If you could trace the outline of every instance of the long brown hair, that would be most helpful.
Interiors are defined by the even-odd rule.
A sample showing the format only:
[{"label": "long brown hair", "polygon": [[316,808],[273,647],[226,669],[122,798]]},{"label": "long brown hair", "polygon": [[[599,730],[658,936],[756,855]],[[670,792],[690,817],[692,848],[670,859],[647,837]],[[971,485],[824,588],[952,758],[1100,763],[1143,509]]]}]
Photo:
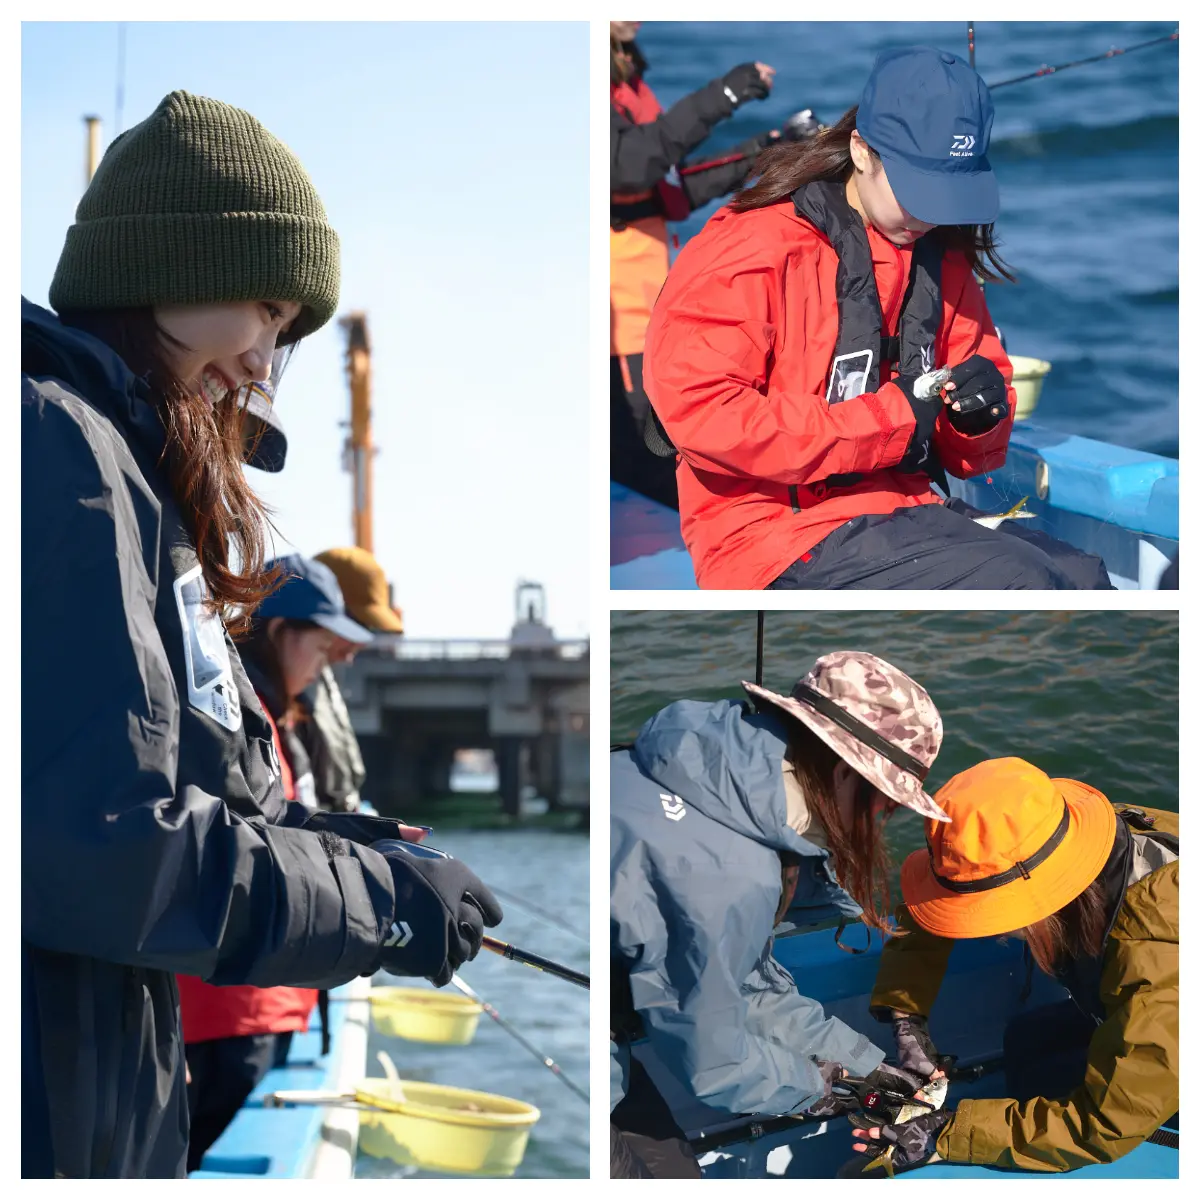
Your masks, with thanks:
[{"label": "long brown hair", "polygon": [[180,343],[159,326],[151,307],[60,312],[61,323],[97,336],[116,352],[135,375],[146,377],[167,437],[161,463],[195,546],[210,593],[209,607],[222,615],[232,636],[246,634],[254,608],[281,582],[281,570],[266,570],[266,532],[270,525],[269,512],[243,476],[244,410],[232,394],[215,405],[180,382],[166,359],[164,345]]},{"label": "long brown hair", "polygon": [[[856,129],[857,109],[855,105],[835,124],[803,142],[781,142],[763,151],[756,161],[757,182],[737,195],[730,205],[735,212],[742,212],[774,204],[788,197],[799,187],[820,180],[849,181],[855,170],[850,151],[851,133]],[[973,273],[987,282],[1016,281],[1016,277],[997,253],[993,225],[939,226],[923,236],[937,239],[946,251],[957,250],[964,254]],[[871,156],[878,161],[879,155],[871,148]]]},{"label": "long brown hair", "polygon": [[835,802],[833,779],[835,766],[842,760],[838,754],[800,722],[789,717],[788,757],[812,814],[825,831],[832,862],[838,881],[861,907],[863,923],[887,934],[896,932],[890,918],[891,900],[888,882],[891,863],[881,821],[872,817],[870,804],[862,801],[872,793],[865,779],[854,806],[854,815],[850,828],[844,827]]},{"label": "long brown hair", "polygon": [[1089,958],[1099,955],[1103,948],[1106,920],[1103,889],[1099,877],[1075,899],[1053,914],[1027,927],[1022,931],[1024,939],[1037,966],[1048,975],[1053,975],[1063,965],[1072,959]]}]

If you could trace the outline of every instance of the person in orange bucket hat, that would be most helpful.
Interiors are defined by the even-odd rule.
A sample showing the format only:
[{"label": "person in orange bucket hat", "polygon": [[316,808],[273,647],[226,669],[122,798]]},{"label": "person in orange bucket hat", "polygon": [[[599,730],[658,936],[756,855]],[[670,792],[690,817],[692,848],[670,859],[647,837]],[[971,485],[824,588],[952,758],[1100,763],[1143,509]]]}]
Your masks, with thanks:
[{"label": "person in orange bucket hat", "polygon": [[893,1021],[902,1065],[930,1078],[941,1074],[927,1023],[955,939],[1010,935],[1023,938],[1034,963],[1066,988],[1071,997],[1061,1013],[1038,1009],[1041,1041],[1071,1061],[1050,1096],[971,1100],[895,1125],[855,1131],[854,1150],[872,1156],[893,1145],[892,1163],[901,1170],[936,1160],[1052,1172],[1114,1161],[1150,1138],[1178,1112],[1178,814],[1114,805],[1102,793],[1077,780],[1054,779],[1021,758],[984,761],[952,778],[934,797],[950,822],[926,821],[927,846],[907,857],[900,873],[904,903],[896,914],[904,934],[885,943],[871,1002],[873,1015]]}]

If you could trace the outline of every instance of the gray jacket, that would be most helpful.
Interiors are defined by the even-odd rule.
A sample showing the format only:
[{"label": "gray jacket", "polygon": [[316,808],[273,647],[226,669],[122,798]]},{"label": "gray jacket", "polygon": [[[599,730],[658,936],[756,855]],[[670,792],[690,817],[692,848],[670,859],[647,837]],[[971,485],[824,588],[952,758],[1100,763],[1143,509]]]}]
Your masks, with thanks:
[{"label": "gray jacket", "polygon": [[807,1108],[824,1090],[815,1059],[837,1061],[856,1074],[866,1074],[883,1060],[883,1051],[797,990],[796,981],[773,957],[773,919],[782,893],[780,851],[800,856],[800,878],[786,920],[797,927],[861,911],[828,870],[828,853],[788,828],[782,764],[787,745],[776,719],[753,714],[748,703],[678,701],[659,712],[643,726],[632,749],[611,754],[611,950],[614,971],[627,969],[633,1006],[659,1059],[703,1103],[729,1113],[779,1114]]},{"label": "gray jacket", "polygon": [[309,710],[310,720],[298,722],[297,733],[304,745],[310,759],[318,806],[336,812],[357,812],[361,803],[360,791],[366,778],[366,773],[357,739],[343,698],[332,670],[326,666],[314,685],[304,693],[304,700]]}]

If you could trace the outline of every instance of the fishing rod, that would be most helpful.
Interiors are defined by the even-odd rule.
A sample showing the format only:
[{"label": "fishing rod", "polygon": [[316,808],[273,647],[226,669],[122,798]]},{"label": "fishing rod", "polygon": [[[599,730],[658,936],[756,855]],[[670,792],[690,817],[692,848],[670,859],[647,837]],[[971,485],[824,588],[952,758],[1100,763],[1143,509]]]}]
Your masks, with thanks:
[{"label": "fishing rod", "polygon": [[[996,83],[988,84],[989,89],[993,91],[1001,87],[1057,73],[1071,68],[1098,62],[1116,57],[1152,46],[1173,42],[1178,42],[1179,34],[1177,29],[1173,34],[1153,39],[1124,48],[1112,48],[1107,52],[1056,66],[1044,65],[1037,70]],[[971,39],[973,43],[973,26]]]},{"label": "fishing rod", "polygon": [[765,611],[759,610],[757,614],[757,637],[755,682],[758,687],[763,686],[764,635]]},{"label": "fishing rod", "polygon": [[546,958],[518,948],[497,939],[485,935],[482,940],[482,947],[505,958],[540,970],[577,985],[590,991],[590,980],[589,976]]},{"label": "fishing rod", "polygon": [[[485,935],[482,939],[482,946],[490,951],[510,960],[530,966],[590,990],[590,981],[588,976],[551,960]],[[433,847],[418,843],[410,843],[392,839],[385,839],[374,844],[378,847],[385,846],[415,858],[433,858],[450,859],[450,855]]]},{"label": "fishing rod", "polygon": [[[772,145],[785,141],[805,141],[824,128],[811,109],[804,109],[792,114],[783,123],[780,136]],[[677,167],[678,173],[682,178],[734,163],[757,157],[761,149],[751,153],[737,151],[715,158]]]},{"label": "fishing rod", "polygon": [[588,939],[574,929],[561,922],[553,915],[529,901],[493,884],[489,886],[496,895],[513,903],[519,908],[523,908],[534,914],[561,931],[586,944],[590,944]]},{"label": "fishing rod", "polygon": [[[806,1113],[796,1113],[777,1117],[751,1118],[734,1126],[708,1134],[700,1133],[688,1139],[695,1157],[699,1157],[710,1151],[745,1141],[756,1141],[764,1137],[804,1124],[819,1124],[831,1119]],[[943,1067],[949,1083],[973,1082],[1004,1067],[1006,1061],[1002,1056],[984,1060],[969,1067],[958,1067],[948,1055]]]},{"label": "fishing rod", "polygon": [[469,998],[480,1004],[487,1015],[559,1078],[566,1086],[586,1103],[590,1100],[588,1094],[568,1077],[559,1064],[532,1045],[526,1038],[501,1016],[495,1008],[486,1001],[456,974],[451,977],[451,984]]}]

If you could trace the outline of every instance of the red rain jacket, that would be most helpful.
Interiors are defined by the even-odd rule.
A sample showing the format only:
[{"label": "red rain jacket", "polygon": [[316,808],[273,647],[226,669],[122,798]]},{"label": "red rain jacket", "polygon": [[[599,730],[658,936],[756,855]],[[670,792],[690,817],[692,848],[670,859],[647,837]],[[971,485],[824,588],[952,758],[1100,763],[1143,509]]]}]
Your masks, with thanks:
[{"label": "red rain jacket", "polygon": [[[916,422],[900,388],[886,381],[877,391],[829,406],[824,399],[837,336],[836,255],[828,240],[797,214],[790,200],[740,214],[721,208],[679,254],[656,304],[647,334],[644,373],[646,391],[680,455],[677,471],[682,531],[701,587],[762,589],[841,524],[859,515],[891,513],[900,507],[938,503],[924,474],[901,474],[892,469],[906,452]],[[1011,365],[997,337],[980,288],[961,253],[944,257],[942,275],[943,318],[935,349],[935,366],[958,365],[978,352],[996,363],[1009,386],[1010,414],[1016,411]],[[1013,417],[977,438],[958,433],[942,415],[933,440],[947,473],[966,479],[1004,463]],[[895,335],[909,275],[912,247],[899,247],[867,228],[886,335]],[[866,472],[859,484],[831,489],[822,483],[829,475]],[[796,484],[799,513],[793,507],[788,486]]]},{"label": "red rain jacket", "polygon": [[[259,988],[247,985],[213,986],[196,977],[179,975],[175,977],[179,993],[184,1043],[190,1044],[223,1038],[307,1030],[309,1017],[316,1004],[318,993],[316,989],[289,987]],[[294,778],[275,722],[260,696],[263,711],[271,728],[280,767],[281,781],[286,800],[295,800]]]}]

